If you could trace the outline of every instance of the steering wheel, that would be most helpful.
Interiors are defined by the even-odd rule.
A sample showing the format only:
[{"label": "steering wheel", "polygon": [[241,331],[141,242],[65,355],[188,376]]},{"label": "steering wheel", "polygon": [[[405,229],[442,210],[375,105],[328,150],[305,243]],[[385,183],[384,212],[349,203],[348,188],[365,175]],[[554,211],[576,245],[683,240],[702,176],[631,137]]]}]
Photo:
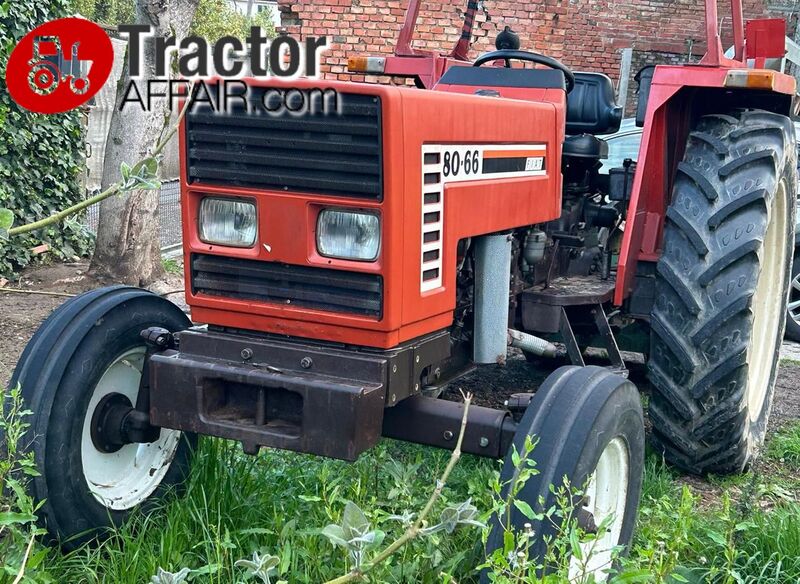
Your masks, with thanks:
[{"label": "steering wheel", "polygon": [[503,49],[485,53],[477,58],[473,64],[474,67],[479,67],[488,62],[499,60],[506,60],[506,67],[510,67],[510,59],[530,62],[547,66],[547,67],[561,71],[564,75],[566,83],[566,93],[571,92],[575,85],[575,77],[573,72],[569,68],[559,61],[553,58],[547,56],[532,52],[514,49]]}]

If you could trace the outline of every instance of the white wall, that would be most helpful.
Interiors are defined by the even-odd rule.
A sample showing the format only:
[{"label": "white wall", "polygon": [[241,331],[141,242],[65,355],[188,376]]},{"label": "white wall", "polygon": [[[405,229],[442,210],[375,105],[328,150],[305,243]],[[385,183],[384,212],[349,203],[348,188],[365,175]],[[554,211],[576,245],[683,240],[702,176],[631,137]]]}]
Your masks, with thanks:
[{"label": "white wall", "polygon": [[[253,14],[260,10],[266,9],[270,10],[273,23],[277,29],[281,24],[281,19],[277,4],[277,0],[253,0],[252,10]],[[242,14],[246,14],[248,6],[248,0],[228,0],[233,7]]]}]

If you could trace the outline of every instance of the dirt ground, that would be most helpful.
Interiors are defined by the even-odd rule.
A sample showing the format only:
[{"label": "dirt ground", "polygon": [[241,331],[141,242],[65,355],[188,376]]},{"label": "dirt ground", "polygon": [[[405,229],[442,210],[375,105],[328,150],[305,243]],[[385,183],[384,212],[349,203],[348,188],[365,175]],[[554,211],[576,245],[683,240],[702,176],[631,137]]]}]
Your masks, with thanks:
[{"label": "dirt ground", "polygon": [[[18,283],[6,284],[6,290],[11,287],[40,292],[64,294],[60,296],[9,292],[0,287],[0,313],[3,325],[0,329],[0,383],[6,384],[21,353],[29,339],[41,323],[56,307],[67,299],[67,295],[77,294],[98,286],[85,276],[88,265],[82,263],[56,265],[27,270]],[[504,368],[491,367],[481,368],[455,382],[446,397],[459,400],[458,387],[474,393],[477,404],[500,407],[511,393],[533,391],[548,374],[548,370],[532,367],[520,353],[511,357]],[[786,423],[800,418],[800,361],[784,360],[781,365],[770,423],[770,434]],[[695,477],[683,477],[683,481],[704,498],[715,499],[721,488]],[[645,393],[649,391],[643,364],[639,361],[629,362],[632,381]],[[182,282],[179,276],[168,276],[166,280],[153,286],[154,291],[162,294],[182,289]],[[786,344],[781,352],[785,358],[794,359],[800,352],[798,345]],[[182,304],[183,295],[179,293],[168,295],[175,303]]]},{"label": "dirt ground", "polygon": [[[19,357],[30,338],[45,318],[71,295],[79,294],[99,286],[96,282],[86,276],[88,265],[84,262],[59,264],[25,270],[17,282],[8,283],[0,289],[0,354],[0,382],[4,385],[8,382]],[[167,275],[164,281],[158,282],[151,287],[154,292],[162,294],[182,288],[182,281],[180,277]],[[169,298],[181,303],[183,299],[182,294],[170,294]],[[10,292],[9,289],[21,289],[44,294]]]}]

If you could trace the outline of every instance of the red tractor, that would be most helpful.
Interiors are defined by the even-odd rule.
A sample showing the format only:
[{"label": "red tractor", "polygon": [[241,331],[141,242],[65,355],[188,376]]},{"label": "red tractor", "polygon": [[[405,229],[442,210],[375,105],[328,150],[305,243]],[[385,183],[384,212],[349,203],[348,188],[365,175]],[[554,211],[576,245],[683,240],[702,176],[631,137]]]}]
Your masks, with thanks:
[{"label": "red tractor", "polygon": [[[186,476],[198,433],[237,440],[249,454],[264,446],[353,460],[383,436],[452,449],[464,405],[436,398],[446,385],[477,366],[502,366],[510,345],[539,361],[572,362],[552,373],[535,394],[514,395],[506,409],[471,407],[462,449],[477,455],[505,459],[504,481],[516,472],[509,451],[533,435],[539,439],[533,454],[540,471],[518,495],[536,509],[553,501],[549,486],[565,478],[585,491],[582,516],[605,526],[597,570],[608,564],[612,546],[630,543],[641,488],[645,435],[639,392],[628,379],[621,349],[645,353],[653,391],[649,404],[653,442],[669,461],[693,473],[737,473],[748,467],[763,440],[773,394],[786,310],[795,221],[795,78],[764,67],[768,59],[783,56],[784,22],[764,19],[743,25],[740,0],[733,0],[734,57],[722,56],[715,1],[706,1],[708,52],[699,64],[657,67],[640,77],[639,118],[644,127],[640,156],[603,176],[597,172],[608,146],[596,136],[617,130],[621,117],[610,78],[598,73],[575,73],[554,58],[521,50],[511,30],[500,34],[497,50],[466,61],[476,2],[469,1],[463,36],[450,56],[419,53],[409,46],[420,0],[412,0],[395,57],[353,58],[351,68],[412,78],[423,89],[317,80],[248,80],[250,102],[241,99],[228,114],[193,108],[181,126],[183,235],[187,300],[194,324],[173,304],[143,290],[119,286],[96,290],[69,301],[53,313],[30,341],[13,375],[34,414],[30,432],[40,474],[31,484],[51,534],[74,544],[125,516]],[[337,114],[313,107],[279,114],[249,105],[292,94],[335,94]],[[584,366],[583,348],[604,348],[610,366]],[[538,555],[553,525],[541,523],[530,553]],[[496,530],[489,539],[490,551],[504,545]],[[514,507],[514,525],[530,522]]]}]

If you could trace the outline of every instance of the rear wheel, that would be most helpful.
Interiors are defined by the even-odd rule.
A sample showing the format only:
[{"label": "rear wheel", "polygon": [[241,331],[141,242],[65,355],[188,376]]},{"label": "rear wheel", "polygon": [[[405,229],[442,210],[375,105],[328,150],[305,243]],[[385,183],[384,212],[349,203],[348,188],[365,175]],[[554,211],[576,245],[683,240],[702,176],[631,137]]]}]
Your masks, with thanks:
[{"label": "rear wheel", "polygon": [[800,342],[800,251],[796,247],[795,254],[795,258],[793,267],[788,309],[786,331],[786,336],[793,341]]},{"label": "rear wheel", "polygon": [[[566,479],[571,489],[582,492],[583,496],[572,501],[574,515],[583,528],[589,531],[602,524],[606,527],[594,540],[580,544],[582,560],[574,556],[561,571],[571,581],[582,581],[591,574],[595,581],[605,581],[612,566],[615,546],[628,546],[631,540],[641,491],[644,454],[644,424],[639,392],[631,382],[602,368],[594,366],[583,367],[567,366],[552,373],[536,393],[519,424],[514,439],[514,450],[507,455],[501,474],[509,510],[504,517],[494,517],[487,545],[488,554],[502,549],[504,556],[517,551],[509,548],[508,533],[521,533],[528,527],[533,534],[528,550],[530,558],[539,563],[546,562],[549,540],[557,535],[561,526],[556,515],[537,520],[529,518],[512,501],[517,500],[527,503],[535,513],[545,513],[558,502],[552,487],[559,489]],[[515,464],[514,452],[523,454],[527,437],[532,437],[536,443],[528,459],[535,461],[538,474],[529,477],[519,489],[515,489],[523,465]]]},{"label": "rear wheel", "polygon": [[751,110],[702,117],[689,137],[683,161],[679,164],[671,203],[666,215],[662,255],[657,265],[656,300],[651,316],[652,335],[649,374],[654,390],[649,410],[653,426],[653,442],[671,463],[694,473],[729,473],[742,471],[755,455],[764,438],[771,405],[786,314],[794,224],[796,182],[794,128],[788,117],[761,111]]},{"label": "rear wheel", "polygon": [[44,502],[40,514],[50,534],[68,548],[75,547],[108,528],[121,524],[133,509],[147,504],[186,477],[196,437],[163,428],[154,442],[108,446],[98,432],[98,413],[109,399],[123,400],[126,406],[136,405],[146,348],[139,332],[154,325],[176,332],[192,324],[175,305],[146,291],[128,287],[113,287],[92,291],[67,301],[45,321],[26,347],[12,377],[12,385],[20,384],[26,405],[33,413],[29,430],[29,443],[40,475],[31,480],[30,487],[35,500]]}]

